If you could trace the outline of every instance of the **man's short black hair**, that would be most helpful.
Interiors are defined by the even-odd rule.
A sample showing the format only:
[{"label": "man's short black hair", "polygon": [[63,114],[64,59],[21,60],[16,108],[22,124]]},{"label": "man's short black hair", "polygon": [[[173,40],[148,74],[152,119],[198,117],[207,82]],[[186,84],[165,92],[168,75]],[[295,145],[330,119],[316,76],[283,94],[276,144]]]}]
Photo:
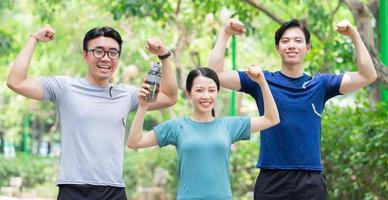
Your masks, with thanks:
[{"label": "man's short black hair", "polygon": [[306,26],[302,24],[299,20],[295,19],[293,19],[291,20],[286,22],[282,24],[280,28],[276,31],[275,36],[275,44],[278,45],[281,38],[285,31],[290,28],[296,27],[300,28],[303,32],[305,37],[306,44],[310,44],[310,33],[306,27]]},{"label": "man's short black hair", "polygon": [[112,39],[116,40],[119,45],[119,50],[121,53],[122,42],[123,42],[121,37],[119,33],[114,29],[110,27],[106,26],[102,27],[96,27],[88,31],[85,35],[83,42],[83,50],[87,51],[88,49],[88,47],[87,46],[89,41],[93,39],[101,36],[108,37],[112,38]]}]

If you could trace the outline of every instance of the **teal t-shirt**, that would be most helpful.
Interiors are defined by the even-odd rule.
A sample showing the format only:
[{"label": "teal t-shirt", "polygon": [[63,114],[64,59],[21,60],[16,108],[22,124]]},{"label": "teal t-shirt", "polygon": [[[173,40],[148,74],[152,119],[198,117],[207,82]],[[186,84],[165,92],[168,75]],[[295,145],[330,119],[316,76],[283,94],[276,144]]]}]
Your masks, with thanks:
[{"label": "teal t-shirt", "polygon": [[232,195],[230,183],[229,157],[232,143],[241,140],[246,140],[250,138],[250,118],[246,117],[229,117],[217,118],[210,122],[196,122],[187,117],[182,118],[170,120],[154,128],[155,133],[160,147],[168,145],[175,145],[178,153],[178,178],[179,180],[177,192],[177,199],[181,200],[186,199],[198,199],[226,200],[232,199]]}]

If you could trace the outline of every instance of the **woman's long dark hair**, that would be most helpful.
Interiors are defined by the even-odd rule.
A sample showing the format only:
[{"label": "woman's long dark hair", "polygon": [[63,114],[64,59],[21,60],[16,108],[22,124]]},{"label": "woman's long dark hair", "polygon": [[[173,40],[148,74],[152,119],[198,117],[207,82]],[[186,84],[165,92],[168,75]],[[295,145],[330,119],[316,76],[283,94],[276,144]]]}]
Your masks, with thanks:
[{"label": "woman's long dark hair", "polygon": [[[193,84],[194,79],[198,77],[199,76],[203,76],[207,78],[211,79],[215,82],[217,87],[217,91],[221,90],[220,89],[220,83],[219,79],[217,75],[212,69],[204,67],[200,67],[202,68],[197,68],[190,71],[187,77],[186,82],[186,90],[189,94],[191,92]],[[215,111],[213,107],[212,112],[212,116],[215,117]]]}]

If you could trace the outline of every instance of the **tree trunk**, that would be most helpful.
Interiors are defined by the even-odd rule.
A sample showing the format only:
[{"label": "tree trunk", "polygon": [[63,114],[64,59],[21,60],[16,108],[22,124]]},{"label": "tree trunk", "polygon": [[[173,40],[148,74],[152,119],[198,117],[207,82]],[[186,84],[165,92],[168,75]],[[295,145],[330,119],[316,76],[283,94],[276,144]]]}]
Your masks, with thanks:
[{"label": "tree trunk", "polygon": [[4,134],[0,129],[0,154],[4,154],[4,145],[5,147],[4,142]]},{"label": "tree trunk", "polygon": [[53,125],[51,127],[49,131],[50,138],[49,141],[48,146],[48,150],[47,154],[50,155],[52,154],[52,150],[54,143],[54,135],[56,132],[58,128],[59,122],[59,116],[60,115],[56,114],[55,120]]},{"label": "tree trunk", "polygon": [[[388,87],[388,70],[380,60],[378,56],[379,56],[378,49],[375,44],[375,43],[379,45],[380,38],[379,33],[379,19],[375,12],[378,14],[378,5],[374,4],[371,4],[371,8],[376,10],[369,10],[367,6],[359,1],[353,0],[345,0],[345,3],[348,7],[352,13],[356,21],[357,27],[360,34],[364,42],[370,53],[378,75],[378,79]],[[373,15],[377,23],[376,28],[377,33],[375,34],[371,23]],[[377,36],[376,43],[374,39],[374,35],[378,35]]]},{"label": "tree trunk", "polygon": [[37,127],[38,125],[36,132],[37,130],[36,135],[36,143],[37,141],[36,149],[37,147],[36,151],[37,155],[40,155],[40,149],[42,146],[43,138],[44,128],[44,124],[43,120],[38,118],[40,120],[37,123]]},{"label": "tree trunk", "polygon": [[[380,94],[379,83],[381,83],[388,87],[388,69],[384,65],[379,58],[378,48],[380,39],[379,30],[379,17],[378,13],[379,7],[378,2],[374,0],[371,1],[368,9],[367,5],[357,0],[345,0],[344,2],[352,13],[356,22],[356,25],[361,37],[370,53],[375,68],[378,76],[378,81],[372,85],[368,94],[371,105],[374,106],[380,99]],[[376,28],[377,34],[375,34],[372,24],[372,16],[376,21]],[[377,38],[375,43],[374,36],[377,35]]]},{"label": "tree trunk", "polygon": [[174,44],[175,48],[173,49],[174,57],[174,61],[176,68],[177,78],[178,84],[178,88],[184,90],[185,86],[185,77],[181,60],[182,56],[182,53],[185,52],[189,44],[189,40],[188,36],[187,29],[184,25],[180,24],[177,20],[176,28],[177,32],[176,30],[177,35],[173,38],[175,38]]}]

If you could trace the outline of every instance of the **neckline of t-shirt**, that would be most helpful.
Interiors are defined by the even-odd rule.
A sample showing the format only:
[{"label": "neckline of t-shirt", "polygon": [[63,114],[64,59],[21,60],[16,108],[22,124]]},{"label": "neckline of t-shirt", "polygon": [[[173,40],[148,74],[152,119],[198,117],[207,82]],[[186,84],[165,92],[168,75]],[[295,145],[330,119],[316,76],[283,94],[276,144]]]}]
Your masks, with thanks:
[{"label": "neckline of t-shirt", "polygon": [[210,124],[215,122],[217,118],[215,118],[211,121],[202,122],[196,121],[192,119],[190,118],[192,117],[187,116],[183,118],[185,118],[185,119],[191,122],[199,124]]},{"label": "neckline of t-shirt", "polygon": [[80,78],[81,82],[84,84],[89,86],[90,87],[97,89],[106,89],[111,87],[111,84],[109,84],[106,86],[102,86],[91,83],[85,78]]},{"label": "neckline of t-shirt", "polygon": [[300,76],[296,78],[290,77],[286,75],[280,71],[278,71],[279,74],[284,77],[291,80],[299,80],[305,77],[306,76],[308,76],[304,73]]}]

